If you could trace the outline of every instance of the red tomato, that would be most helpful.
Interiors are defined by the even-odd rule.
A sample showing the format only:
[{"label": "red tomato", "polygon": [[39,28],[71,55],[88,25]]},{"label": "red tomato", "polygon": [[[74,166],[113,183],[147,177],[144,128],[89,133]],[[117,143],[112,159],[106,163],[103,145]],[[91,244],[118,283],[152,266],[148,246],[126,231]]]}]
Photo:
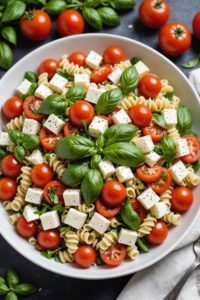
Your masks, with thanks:
[{"label": "red tomato", "polygon": [[141,221],[143,222],[147,215],[147,211],[146,210],[141,204],[138,200],[134,199],[131,199],[130,201],[133,209],[137,212],[140,217]]},{"label": "red tomato", "polygon": [[191,189],[187,187],[183,187],[179,186],[180,187],[175,188],[172,193],[172,198],[171,203],[173,208],[178,211],[183,212],[188,210],[192,204],[193,202],[193,196],[192,191]]},{"label": "red tomato", "polygon": [[131,118],[133,124],[140,128],[142,128],[149,125],[152,119],[152,115],[151,111],[148,107],[148,106],[141,104],[139,104],[129,109],[128,113],[130,118]]},{"label": "red tomato", "polygon": [[19,162],[15,159],[14,155],[10,154],[7,154],[3,159],[1,165],[2,169],[2,173],[6,176],[8,176],[14,178],[19,176],[21,172],[21,167],[22,169],[23,164]]},{"label": "red tomato", "polygon": [[194,17],[192,25],[193,27],[193,31],[196,38],[200,40],[200,10],[199,13],[198,11]]},{"label": "red tomato", "polygon": [[69,59],[70,63],[74,63],[75,65],[84,66],[86,62],[86,57],[85,53],[81,52],[77,52],[79,51],[71,53],[69,57],[68,56],[68,61]]},{"label": "red tomato", "polygon": [[161,27],[166,23],[169,18],[170,14],[170,8],[168,4],[165,0],[146,0],[141,3],[141,4],[139,8],[139,17],[142,23],[147,27],[151,29],[157,29]]},{"label": "red tomato", "polygon": [[110,247],[104,252],[100,252],[100,254],[101,258],[106,265],[113,267],[115,267],[121,264],[124,260],[126,256],[126,246],[121,244],[118,244],[118,243]]},{"label": "red tomato", "polygon": [[6,177],[0,179],[0,201],[11,201],[15,197],[17,190],[17,185],[16,181],[10,178]]},{"label": "red tomato", "polygon": [[159,93],[161,89],[161,82],[159,78],[156,75],[152,74],[146,74],[140,79],[138,87],[140,94],[146,98],[155,98]]},{"label": "red tomato", "polygon": [[104,65],[93,71],[93,72],[91,76],[91,81],[95,82],[96,83],[101,83],[107,80],[109,75],[112,73],[112,66],[113,65],[108,64]]},{"label": "red tomato", "polygon": [[38,187],[44,187],[47,183],[53,179],[54,173],[50,167],[49,165],[45,164],[39,164],[34,166],[31,172],[31,179],[34,184]]},{"label": "red tomato", "polygon": [[43,127],[40,131],[39,134],[40,142],[42,146],[45,150],[51,151],[55,149],[57,142],[63,137],[61,132],[60,134],[56,135],[52,132],[48,130],[49,129]]},{"label": "red tomato", "polygon": [[97,199],[95,203],[96,210],[102,215],[107,218],[112,218],[114,217],[120,212],[121,206],[118,206],[113,208],[113,207],[111,208],[107,206],[99,199]]},{"label": "red tomato", "polygon": [[150,135],[154,143],[157,143],[161,141],[163,137],[163,136],[167,135],[167,131],[165,129],[158,125],[152,120],[149,125],[150,126],[142,128],[142,131],[143,135]]},{"label": "red tomato", "polygon": [[155,245],[163,243],[167,237],[168,233],[168,229],[165,223],[161,221],[157,221],[157,222],[151,231],[149,235],[146,236],[146,238],[150,243]]},{"label": "red tomato", "polygon": [[20,22],[20,28],[21,32],[26,38],[37,41],[45,39],[50,33],[52,28],[52,23],[51,19],[47,13],[45,11],[37,9],[26,13],[21,17]]},{"label": "red tomato", "polygon": [[195,137],[191,135],[187,135],[182,138],[184,138],[188,141],[187,142],[189,148],[190,154],[187,155],[181,158],[185,163],[193,163],[197,161],[200,157],[200,141]]},{"label": "red tomato", "polygon": [[159,33],[159,45],[163,52],[168,55],[173,56],[177,56],[181,54],[190,48],[191,42],[191,34],[188,28],[184,23],[180,22],[169,22],[169,23],[163,26]]},{"label": "red tomato", "polygon": [[121,183],[117,181],[112,180],[107,182],[103,185],[103,186],[101,194],[102,199],[104,203],[110,206],[115,207],[120,205],[125,201],[126,195],[126,190],[125,186]]},{"label": "red tomato", "polygon": [[154,165],[153,167],[150,167],[146,165],[142,165],[142,166],[136,169],[136,173],[139,179],[140,179],[145,182],[150,183],[157,181],[159,178],[163,169],[162,167],[158,165]]},{"label": "red tomato", "polygon": [[43,61],[42,62],[39,67],[39,74],[44,73],[48,73],[48,78],[50,79],[54,76],[59,65],[58,64],[58,60],[53,58],[49,58],[51,59],[47,59]]},{"label": "red tomato", "polygon": [[155,193],[160,194],[167,190],[171,184],[172,180],[172,178],[169,170],[163,168],[161,174],[160,173],[160,177],[156,182],[150,183],[149,182],[148,187],[151,187],[154,191]]},{"label": "red tomato", "polygon": [[64,132],[64,136],[74,135],[78,132],[78,128],[73,126],[73,125],[69,123],[71,122],[67,122],[64,126],[63,130]]},{"label": "red tomato", "polygon": [[83,245],[81,246],[80,246],[74,255],[74,260],[77,265],[83,268],[88,268],[93,264],[95,263],[96,259],[96,252],[94,248],[88,245]]},{"label": "red tomato", "polygon": [[71,122],[74,126],[83,127],[84,127],[84,125],[83,121],[85,121],[88,126],[92,121],[94,117],[94,110],[93,106],[89,103],[85,101],[81,100],[78,101],[70,106],[69,117]]},{"label": "red tomato", "polygon": [[83,32],[85,27],[85,23],[83,18],[82,16],[77,10],[73,9],[66,9],[68,10],[64,10],[59,16],[57,20],[57,27],[58,31],[61,36],[67,36],[72,35],[79,34]]},{"label": "red tomato", "polygon": [[123,50],[120,47],[114,46],[107,48],[104,52],[103,56],[103,60],[105,64],[116,64],[120,63],[120,62],[125,60],[125,54]]},{"label": "red tomato", "polygon": [[58,249],[61,244],[61,239],[58,230],[54,229],[49,229],[51,230],[45,230],[47,231],[42,230],[38,233],[37,238],[37,243],[43,248],[51,250]]},{"label": "red tomato", "polygon": [[55,204],[55,202],[51,199],[50,195],[51,189],[56,193],[59,203],[64,204],[63,195],[65,188],[64,184],[59,181],[55,180],[56,181],[51,181],[46,184],[44,188],[44,197],[47,202],[51,204]]},{"label": "red tomato", "polygon": [[23,100],[21,98],[17,97],[12,97],[8,99],[7,99],[5,103],[4,104],[2,109],[4,114],[7,118],[12,119],[16,117],[17,117],[22,114],[23,110]]},{"label": "red tomato", "polygon": [[27,222],[25,218],[22,215],[17,222],[16,226],[16,230],[19,235],[25,238],[29,238],[34,236],[37,232],[38,228],[38,225],[34,222]]},{"label": "red tomato", "polygon": [[38,99],[34,96],[30,96],[26,98],[23,104],[24,114],[26,118],[34,119],[35,120],[39,121],[39,122],[43,120],[45,116],[42,114],[37,113],[38,109],[39,109],[43,101],[40,99]]}]

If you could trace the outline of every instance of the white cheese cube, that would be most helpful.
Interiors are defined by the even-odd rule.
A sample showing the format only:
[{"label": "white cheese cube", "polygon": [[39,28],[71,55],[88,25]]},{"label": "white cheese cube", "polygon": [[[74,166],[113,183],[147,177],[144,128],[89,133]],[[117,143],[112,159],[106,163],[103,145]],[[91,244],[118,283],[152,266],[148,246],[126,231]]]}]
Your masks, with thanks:
[{"label": "white cheese cube", "polygon": [[22,130],[22,133],[27,134],[37,134],[39,132],[40,128],[40,123],[38,121],[31,119],[25,118]]},{"label": "white cheese cube", "polygon": [[19,86],[18,85],[17,92],[22,95],[26,95],[29,91],[30,87],[31,87],[32,83],[26,79],[25,78]]},{"label": "white cheese cube", "polygon": [[37,89],[35,91],[35,96],[43,100],[44,100],[49,96],[53,94],[53,91],[45,85],[44,84],[40,84],[42,85],[39,85]]},{"label": "white cheese cube", "polygon": [[190,154],[190,152],[187,142],[187,140],[183,138],[184,139],[179,139],[176,143],[176,158],[177,158]]},{"label": "white cheese cube", "polygon": [[188,169],[187,169],[182,161],[177,161],[175,164],[170,167],[170,172],[174,181],[177,183],[179,183],[187,177],[189,173]]},{"label": "white cheese cube", "polygon": [[148,210],[149,209],[153,206],[158,202],[159,202],[160,198],[151,188],[149,188],[147,189],[138,196],[137,198],[142,205],[144,206],[144,208]]},{"label": "white cheese cube", "polygon": [[115,173],[115,168],[113,164],[108,160],[104,160],[100,161],[100,162],[98,166],[100,171],[103,176],[104,180],[105,179],[111,176]]},{"label": "white cheese cube", "polygon": [[87,214],[79,211],[73,208],[70,208],[64,220],[64,224],[66,224],[76,229],[81,229],[83,226],[86,220],[87,216]]},{"label": "white cheese cube", "polygon": [[118,67],[108,76],[108,78],[112,83],[117,84],[119,83],[121,75],[122,75],[123,71]]},{"label": "white cheese cube", "polygon": [[99,55],[99,54],[92,50],[88,55],[86,59],[86,63],[90,68],[95,69],[99,67],[100,66],[103,59],[103,57]]},{"label": "white cheese cube", "polygon": [[164,119],[168,126],[169,125],[176,125],[177,123],[177,110],[175,109],[164,109],[163,111],[162,109],[161,115],[162,115]]},{"label": "white cheese cube", "polygon": [[122,244],[130,246],[134,246],[136,242],[138,235],[136,231],[126,229],[122,228],[121,228],[118,239],[118,242]]},{"label": "white cheese cube", "polygon": [[68,82],[68,80],[62,76],[60,76],[60,75],[56,73],[50,81],[49,83],[49,87],[55,92],[60,93],[62,93],[63,90],[66,86]]},{"label": "white cheese cube", "polygon": [[28,188],[28,190],[25,197],[25,201],[31,203],[38,205],[41,204],[43,194],[43,190],[38,188]]},{"label": "white cheese cube", "polygon": [[44,124],[44,128],[45,127],[55,134],[57,135],[62,129],[64,127],[65,123],[64,121],[63,121],[55,115],[53,114],[51,114],[47,119]]},{"label": "white cheese cube", "polygon": [[149,73],[150,69],[141,61],[138,62],[134,65],[140,77],[141,77],[146,74]]},{"label": "white cheese cube", "polygon": [[132,171],[129,167],[125,166],[120,166],[116,168],[116,175],[118,179],[121,183],[125,182],[134,178],[134,175]]},{"label": "white cheese cube", "polygon": [[47,230],[56,228],[60,226],[60,221],[59,217],[58,212],[54,210],[55,211],[50,211],[45,213],[40,216],[41,223],[44,230]]},{"label": "white cheese cube", "polygon": [[147,135],[136,139],[134,142],[137,147],[144,153],[148,153],[152,151],[153,151],[154,147],[154,144],[150,135]]},{"label": "white cheese cube", "polygon": [[80,86],[86,89],[88,88],[90,82],[90,78],[89,75],[85,74],[75,74],[74,77],[74,85],[76,86]]},{"label": "white cheese cube", "polygon": [[65,204],[65,206],[76,206],[80,205],[81,198],[80,195],[80,190],[78,189],[68,189],[64,191],[63,196]]},{"label": "white cheese cube", "polygon": [[153,167],[161,158],[161,156],[155,152],[154,151],[150,152],[151,153],[145,155],[144,159],[145,163],[151,167]]},{"label": "white cheese cube", "polygon": [[150,210],[153,216],[154,216],[158,219],[162,218],[163,216],[169,212],[169,208],[167,206],[164,202],[159,202],[155,204]]},{"label": "white cheese cube", "polygon": [[112,118],[115,124],[126,124],[131,123],[131,120],[128,115],[125,111],[126,110],[122,109],[112,115]]},{"label": "white cheese cube", "polygon": [[110,221],[104,217],[100,214],[95,212],[91,220],[90,221],[89,226],[93,229],[97,231],[98,233],[103,234],[108,228],[110,224]]},{"label": "white cheese cube", "polygon": [[40,150],[37,149],[33,151],[30,155],[31,156],[26,157],[27,160],[34,165],[41,164],[44,162],[44,159],[42,154]]},{"label": "white cheese cube", "polygon": [[104,89],[100,89],[93,87],[89,87],[89,88],[86,95],[85,100],[94,104],[98,104],[97,103],[102,94],[105,93],[106,90]]},{"label": "white cheese cube", "polygon": [[23,213],[23,215],[27,222],[32,222],[30,221],[38,220],[40,218],[38,214],[36,214],[36,212],[37,208],[30,205],[26,205],[24,208]]},{"label": "white cheese cube", "polygon": [[9,135],[9,134],[5,132],[1,132],[0,135],[0,146],[6,146],[13,145],[13,142],[10,140]]},{"label": "white cheese cube", "polygon": [[103,134],[108,127],[108,121],[100,117],[96,116],[95,116],[93,120],[89,126],[89,135],[93,137],[97,137],[101,134]]}]

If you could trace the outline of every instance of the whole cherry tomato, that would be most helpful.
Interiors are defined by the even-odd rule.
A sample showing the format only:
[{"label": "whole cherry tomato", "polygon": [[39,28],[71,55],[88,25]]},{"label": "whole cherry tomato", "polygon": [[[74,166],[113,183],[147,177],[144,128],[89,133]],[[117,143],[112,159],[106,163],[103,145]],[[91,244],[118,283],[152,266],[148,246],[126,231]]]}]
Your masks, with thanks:
[{"label": "whole cherry tomato", "polygon": [[2,109],[4,114],[7,118],[12,119],[16,117],[17,117],[22,114],[23,110],[23,100],[21,98],[17,97],[12,97],[8,99],[7,99],[5,103],[4,104]]},{"label": "whole cherry tomato", "polygon": [[39,164],[34,166],[31,172],[31,179],[34,184],[38,187],[42,187],[43,188],[47,183],[53,179],[54,173],[50,167],[49,165],[45,164]]},{"label": "whole cherry tomato", "polygon": [[61,244],[61,240],[60,235],[57,229],[52,229],[48,230],[45,230],[47,231],[42,230],[38,233],[37,238],[37,242],[41,247],[46,249],[53,250],[59,248],[60,244]]},{"label": "whole cherry tomato", "polygon": [[38,228],[38,226],[35,222],[31,221],[32,222],[27,222],[25,218],[22,215],[17,222],[16,226],[16,230],[19,235],[25,238],[29,238],[34,236],[37,232]]},{"label": "whole cherry tomato", "polygon": [[84,66],[86,62],[86,57],[85,53],[77,51],[72,53],[71,53],[68,58],[68,61],[69,59],[70,63],[74,63],[75,65]]},{"label": "whole cherry tomato", "polygon": [[172,198],[171,203],[173,208],[178,211],[183,212],[188,210],[189,209],[193,202],[193,194],[191,189],[187,187],[178,186],[180,187],[175,188],[172,193]]},{"label": "whole cherry tomato", "polygon": [[50,59],[46,59],[43,61],[42,62],[39,67],[39,71],[40,75],[42,73],[48,73],[48,78],[51,79],[55,74],[58,67],[58,60],[53,58],[48,58]]},{"label": "whole cherry tomato", "polygon": [[15,197],[17,190],[17,185],[16,181],[11,178],[7,177],[5,177],[0,179],[0,201],[11,201]]},{"label": "whole cherry tomato", "polygon": [[92,121],[94,117],[94,109],[92,105],[86,101],[80,100],[70,106],[69,117],[72,124],[79,127],[84,127],[84,122],[82,121],[85,121],[86,125],[89,125]]},{"label": "whole cherry tomato", "polygon": [[163,243],[167,237],[168,233],[168,229],[165,223],[159,220],[160,221],[157,221],[155,225],[152,229],[149,235],[146,236],[146,238],[150,243],[155,245]]},{"label": "whole cherry tomato", "polygon": [[72,35],[79,34],[83,32],[85,27],[85,23],[83,18],[82,16],[77,10],[73,9],[66,9],[68,10],[64,10],[59,16],[57,20],[57,27],[58,31],[61,36],[67,36]]},{"label": "whole cherry tomato", "polygon": [[117,181],[112,180],[107,182],[103,185],[101,195],[103,202],[109,206],[115,207],[120,205],[125,201],[126,195],[126,190],[125,186],[121,183]]},{"label": "whole cherry tomato", "polygon": [[193,31],[196,38],[200,40],[200,10],[199,13],[198,11],[194,17],[192,25],[193,27]]},{"label": "whole cherry tomato", "polygon": [[107,48],[104,52],[103,56],[103,60],[105,64],[116,64],[120,63],[120,62],[125,60],[125,54],[123,50],[120,47],[114,46]]},{"label": "whole cherry tomato", "polygon": [[131,118],[133,124],[140,128],[141,128],[145,127],[149,125],[152,119],[152,115],[151,111],[148,106],[141,104],[139,104],[129,109],[128,113],[130,118]]},{"label": "whole cherry tomato", "polygon": [[22,163],[18,162],[14,156],[15,155],[9,154],[3,158],[1,165],[2,171],[2,172],[5,176],[9,176],[10,177],[15,178],[19,176],[21,172],[21,169],[23,165]]},{"label": "whole cherry tomato", "polygon": [[153,74],[146,74],[140,79],[138,87],[140,94],[146,98],[155,98],[159,93],[161,89],[161,83],[160,78]]},{"label": "whole cherry tomato", "polygon": [[75,252],[74,256],[74,260],[77,265],[83,268],[88,268],[93,264],[95,263],[96,259],[96,253],[95,249],[91,246],[87,245],[83,245],[78,248],[79,249]]}]

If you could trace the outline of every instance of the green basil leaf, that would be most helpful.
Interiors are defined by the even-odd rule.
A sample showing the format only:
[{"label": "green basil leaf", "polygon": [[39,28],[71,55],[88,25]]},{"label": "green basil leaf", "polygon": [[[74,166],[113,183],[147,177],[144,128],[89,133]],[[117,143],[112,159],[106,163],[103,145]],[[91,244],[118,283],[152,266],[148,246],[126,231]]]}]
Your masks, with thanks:
[{"label": "green basil leaf", "polygon": [[67,105],[66,101],[64,100],[62,96],[57,94],[53,94],[53,95],[48,96],[42,103],[38,111],[39,113],[44,114],[48,114],[46,115],[52,114],[59,115],[64,113],[66,109]]},{"label": "green basil leaf", "polygon": [[105,139],[103,134],[100,134],[96,141],[96,145],[99,150],[103,150],[101,149],[103,148],[105,143]]},{"label": "green basil leaf", "polygon": [[60,248],[55,249],[57,250],[48,250],[48,249],[41,252],[42,255],[47,258],[50,259],[54,258],[57,253],[62,249]]},{"label": "green basil leaf", "polygon": [[35,293],[38,289],[34,286],[32,284],[26,283],[21,283],[23,284],[18,284],[20,285],[16,286],[15,291],[18,295],[25,296],[31,295],[31,294]]},{"label": "green basil leaf", "polygon": [[106,147],[103,152],[106,157],[114,163],[125,166],[133,167],[137,167],[138,166],[142,163],[144,162],[144,156],[140,149],[134,145],[129,143],[120,142],[118,143],[112,144]]},{"label": "green basil leaf", "polygon": [[86,162],[82,163],[72,164],[66,168],[62,176],[62,181],[65,185],[70,186],[75,186],[81,183],[82,181],[89,169],[88,167],[88,163]]},{"label": "green basil leaf", "polygon": [[6,43],[2,41],[0,41],[0,67],[2,67],[2,68],[7,70],[8,69],[11,67],[13,60],[13,56],[12,51],[9,45]]},{"label": "green basil leaf", "polygon": [[101,30],[102,28],[102,20],[100,15],[96,9],[89,7],[84,7],[82,11],[83,16],[87,23],[91,26],[98,30]]},{"label": "green basil leaf", "polygon": [[13,129],[9,129],[8,132],[9,137],[12,142],[16,145],[20,143],[21,143],[22,140],[24,135],[23,134],[23,133],[17,130]]},{"label": "green basil leaf", "polygon": [[23,137],[22,144],[22,145],[25,149],[30,150],[37,149],[39,147],[40,143],[39,136],[35,135],[26,135]]},{"label": "green basil leaf", "polygon": [[140,60],[141,62],[141,58],[139,57],[132,57],[130,60],[131,64],[133,65],[137,64]]},{"label": "green basil leaf", "polygon": [[70,89],[69,90],[66,94],[66,96],[65,94],[66,100],[74,102],[81,99],[84,99],[86,92],[84,88],[80,86],[75,86]]},{"label": "green basil leaf", "polygon": [[192,164],[192,167],[194,170],[196,174],[200,169],[200,158],[199,160]]},{"label": "green basil leaf", "polygon": [[181,135],[187,134],[188,132],[188,131],[192,130],[192,117],[190,112],[187,107],[183,106],[180,106],[178,109],[177,114],[177,118],[178,124],[177,122],[177,127]]},{"label": "green basil leaf", "polygon": [[31,71],[27,71],[25,74],[24,78],[28,80],[33,83],[37,81],[38,80],[38,76],[37,73]]},{"label": "green basil leaf", "polygon": [[55,151],[58,156],[59,157],[63,159],[74,160],[78,160],[95,155],[97,151],[94,144],[90,139],[80,136],[68,136],[64,138],[63,138],[58,142],[56,147],[56,151]]},{"label": "green basil leaf", "polygon": [[14,293],[16,292],[10,291],[12,292],[9,292],[6,296],[5,300],[18,300],[18,296]]},{"label": "green basil leaf", "polygon": [[25,99],[29,96],[33,96],[35,92],[36,88],[37,90],[38,84],[37,82],[33,82],[31,86],[30,87],[29,92],[25,95]]},{"label": "green basil leaf", "polygon": [[19,278],[18,274],[14,271],[12,270],[8,270],[7,275],[6,273],[6,277],[7,283],[10,288],[14,288],[19,282]]},{"label": "green basil leaf", "polygon": [[130,142],[131,139],[135,136],[138,129],[136,126],[128,124],[119,124],[109,127],[104,133],[104,137],[106,141],[105,144],[107,146],[115,143],[122,142]]},{"label": "green basil leaf", "polygon": [[1,276],[0,277],[0,284],[4,283],[5,284],[6,283],[5,279]]},{"label": "green basil leaf", "polygon": [[63,0],[51,0],[46,3],[45,8],[46,12],[50,14],[59,14],[67,8],[67,5],[65,1]]},{"label": "green basil leaf", "polygon": [[154,147],[154,150],[157,154],[162,155],[163,154],[162,149],[162,144],[160,143],[156,143]]},{"label": "green basil leaf", "polygon": [[7,154],[6,151],[1,148],[0,149],[0,160],[2,160],[6,155]]},{"label": "green basil leaf", "polygon": [[184,68],[189,68],[187,69],[192,68],[198,65],[199,63],[200,65],[200,53],[196,58],[191,60],[186,63],[180,65]]},{"label": "green basil leaf", "polygon": [[8,286],[4,283],[0,283],[0,296],[5,295],[9,292],[9,290]]},{"label": "green basil leaf", "polygon": [[57,71],[58,74],[63,77],[69,80],[69,81],[73,81],[74,79],[74,75],[71,75],[67,73],[66,72],[64,69],[58,68]]},{"label": "green basil leaf", "polygon": [[36,5],[40,4],[45,5],[47,0],[24,0],[25,3],[30,4]]},{"label": "green basil leaf", "polygon": [[127,200],[122,206],[121,212],[121,216],[124,223],[133,230],[137,230],[139,229],[141,220],[139,216],[136,211],[134,211],[129,200]]},{"label": "green basil leaf", "polygon": [[14,150],[14,155],[19,162],[22,162],[24,160],[26,152],[25,154],[25,152],[24,148],[21,146],[16,146]]},{"label": "green basil leaf", "polygon": [[174,100],[173,99],[174,93],[172,92],[168,92],[163,96],[166,98],[170,101]]},{"label": "green basil leaf", "polygon": [[102,94],[99,99],[96,106],[96,110],[97,114],[107,114],[113,111],[120,103],[123,97],[121,90],[118,88],[114,88]]},{"label": "green basil leaf", "polygon": [[174,141],[168,136],[164,136],[162,139],[162,143],[161,141],[162,147],[162,152],[165,159],[167,163],[168,163],[172,162],[176,155],[176,145]]},{"label": "green basil leaf", "polygon": [[57,204],[59,203],[58,198],[58,196],[54,188],[55,187],[50,187],[48,190],[48,194],[50,199],[52,203]]},{"label": "green basil leaf", "polygon": [[146,239],[144,238],[137,238],[137,241],[136,242],[139,248],[142,252],[147,253],[150,251],[150,246]]},{"label": "green basil leaf", "polygon": [[120,85],[124,93],[127,94],[135,89],[138,84],[139,80],[139,75],[134,65],[131,66],[125,70],[123,72],[120,79]]},{"label": "green basil leaf", "polygon": [[17,39],[17,37],[15,29],[11,26],[5,26],[7,27],[3,27],[1,30],[1,34],[4,39],[12,44],[16,45]]},{"label": "green basil leaf", "polygon": [[101,4],[101,0],[85,0],[84,2],[84,6],[95,8],[97,7]]},{"label": "green basil leaf", "polygon": [[101,155],[97,154],[96,155],[92,157],[91,161],[91,165],[90,163],[92,169],[93,169],[97,168],[99,163],[100,163],[101,159]]},{"label": "green basil leaf", "polygon": [[103,24],[107,25],[108,26],[116,26],[120,24],[120,18],[118,14],[117,14],[115,10],[109,7],[102,7],[98,9],[98,13],[100,14]]},{"label": "green basil leaf", "polygon": [[12,2],[8,5],[7,6],[3,14],[2,18],[2,22],[8,22],[18,20],[24,13],[26,9],[26,4],[21,1],[14,1],[16,2]]},{"label": "green basil leaf", "polygon": [[91,170],[89,170],[83,180],[81,186],[81,193],[85,202],[87,206],[89,206],[96,200],[100,193],[103,185],[103,180],[101,175],[99,171],[95,169]]},{"label": "green basil leaf", "polygon": [[166,122],[162,116],[159,114],[155,113],[154,112],[153,117],[154,122],[163,128],[167,130],[168,128],[168,126]]},{"label": "green basil leaf", "polygon": [[52,209],[53,210],[54,210],[61,214],[64,213],[65,209],[61,204],[57,204],[53,206]]},{"label": "green basil leaf", "polygon": [[134,8],[135,4],[136,4],[135,1],[136,0],[111,0],[110,2],[111,6],[115,9],[126,10],[126,9],[130,9]]}]

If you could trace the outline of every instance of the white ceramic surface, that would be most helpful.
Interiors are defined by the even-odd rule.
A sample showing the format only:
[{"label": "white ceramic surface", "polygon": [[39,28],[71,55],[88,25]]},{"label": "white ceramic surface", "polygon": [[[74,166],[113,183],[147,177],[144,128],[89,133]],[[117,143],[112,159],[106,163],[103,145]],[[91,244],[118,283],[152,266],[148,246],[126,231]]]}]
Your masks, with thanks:
[{"label": "white ceramic surface", "polygon": [[[40,62],[47,58],[54,57],[60,58],[64,54],[68,54],[74,51],[79,50],[87,53],[92,49],[100,53],[107,47],[113,45],[118,45],[124,49],[128,58],[135,56],[141,57],[146,64],[150,67],[151,72],[155,73],[162,78],[168,79],[175,89],[176,94],[179,96],[184,104],[188,105],[193,115],[194,128],[196,132],[200,133],[198,126],[200,110],[200,102],[197,94],[184,74],[171,62],[166,58],[154,50],[145,45],[134,40],[113,35],[101,34],[84,34],[82,35],[60,39],[45,45],[32,52],[12,67],[0,81],[0,102],[1,106],[6,99],[15,94],[15,89],[23,78],[25,71],[30,70],[35,71]],[[141,254],[135,262],[127,261],[123,263],[117,268],[95,267],[88,269],[81,269],[71,264],[61,264],[45,258],[24,240],[16,234],[14,228],[7,222],[7,214],[0,204],[0,232],[10,245],[25,257],[34,263],[52,272],[71,277],[86,279],[102,279],[118,277],[139,271],[155,263],[171,252],[184,237],[193,224],[198,215],[200,208],[198,197],[200,193],[200,186],[194,190],[195,201],[190,210],[185,214],[181,225],[171,229],[168,237],[164,244],[154,248],[147,254]]]}]

